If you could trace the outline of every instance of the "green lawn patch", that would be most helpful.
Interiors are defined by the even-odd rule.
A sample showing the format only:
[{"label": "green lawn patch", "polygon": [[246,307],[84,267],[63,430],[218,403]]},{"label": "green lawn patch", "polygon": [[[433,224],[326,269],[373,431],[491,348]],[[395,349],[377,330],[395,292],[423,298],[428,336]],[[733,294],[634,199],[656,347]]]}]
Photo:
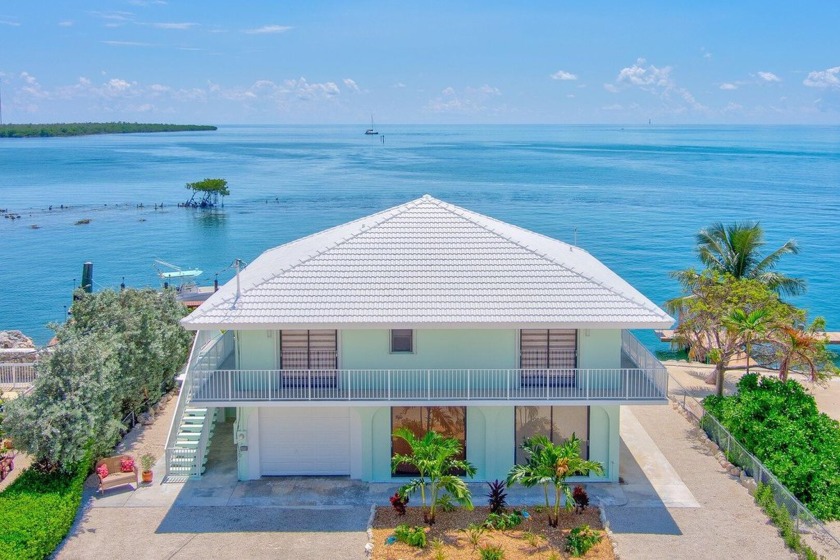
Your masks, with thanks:
[{"label": "green lawn patch", "polygon": [[49,556],[60,543],[71,527],[81,502],[84,483],[89,469],[81,467],[69,473],[44,473],[32,468],[28,469],[0,494],[0,509],[3,513],[3,520],[0,526],[0,560],[40,560]]}]

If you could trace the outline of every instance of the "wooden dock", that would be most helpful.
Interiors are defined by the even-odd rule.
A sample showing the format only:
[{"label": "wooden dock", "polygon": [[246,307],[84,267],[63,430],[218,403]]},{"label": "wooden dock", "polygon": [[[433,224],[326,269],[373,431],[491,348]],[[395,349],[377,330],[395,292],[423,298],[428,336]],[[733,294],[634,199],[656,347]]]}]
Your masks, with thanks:
[{"label": "wooden dock", "polygon": [[[655,330],[654,332],[660,341],[669,343],[673,341],[675,330]],[[832,345],[840,345],[840,332],[825,332],[823,333],[817,333],[828,337],[828,343]]]}]

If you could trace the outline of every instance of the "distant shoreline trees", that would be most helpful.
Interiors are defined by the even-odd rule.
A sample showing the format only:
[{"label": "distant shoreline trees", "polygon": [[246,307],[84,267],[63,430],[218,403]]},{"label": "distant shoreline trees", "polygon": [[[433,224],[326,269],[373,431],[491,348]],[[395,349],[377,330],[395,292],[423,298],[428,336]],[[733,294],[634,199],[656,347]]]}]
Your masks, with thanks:
[{"label": "distant shoreline trees", "polygon": [[41,124],[8,124],[0,125],[0,138],[58,137],[110,134],[141,133],[177,132],[194,131],[215,131],[218,127],[210,125],[188,125],[143,123],[110,122],[106,123],[63,123]]}]

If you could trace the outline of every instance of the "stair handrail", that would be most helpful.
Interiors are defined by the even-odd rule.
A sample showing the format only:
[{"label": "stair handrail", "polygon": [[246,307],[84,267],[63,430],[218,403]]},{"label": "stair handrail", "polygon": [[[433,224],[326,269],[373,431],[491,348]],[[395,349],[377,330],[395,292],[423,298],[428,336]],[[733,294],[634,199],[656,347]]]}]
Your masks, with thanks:
[{"label": "stair handrail", "polygon": [[172,450],[174,450],[181,421],[186,408],[191,399],[194,374],[194,366],[213,349],[216,344],[225,339],[228,333],[219,331],[199,331],[194,339],[188,361],[184,368],[183,380],[177,400],[176,409],[171,421],[165,449],[167,475],[170,474]]}]

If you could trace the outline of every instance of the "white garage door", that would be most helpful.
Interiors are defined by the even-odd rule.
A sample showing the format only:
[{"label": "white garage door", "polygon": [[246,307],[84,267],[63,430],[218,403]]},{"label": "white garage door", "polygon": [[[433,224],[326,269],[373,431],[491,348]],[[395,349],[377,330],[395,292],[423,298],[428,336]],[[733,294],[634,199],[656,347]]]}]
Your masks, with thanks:
[{"label": "white garage door", "polygon": [[263,476],[304,475],[350,475],[350,444],[349,409],[345,407],[327,407],[311,409],[301,408],[272,408],[260,408],[259,416],[260,452],[261,472]]}]

